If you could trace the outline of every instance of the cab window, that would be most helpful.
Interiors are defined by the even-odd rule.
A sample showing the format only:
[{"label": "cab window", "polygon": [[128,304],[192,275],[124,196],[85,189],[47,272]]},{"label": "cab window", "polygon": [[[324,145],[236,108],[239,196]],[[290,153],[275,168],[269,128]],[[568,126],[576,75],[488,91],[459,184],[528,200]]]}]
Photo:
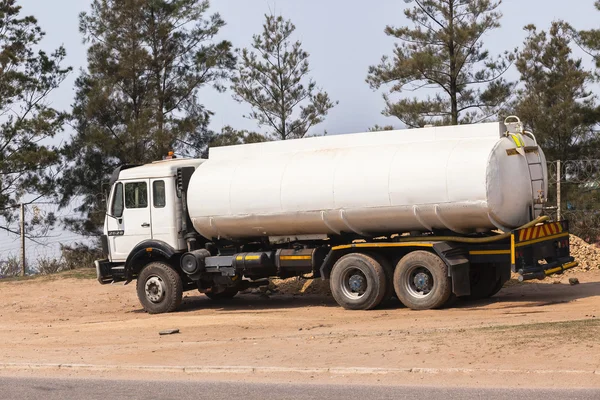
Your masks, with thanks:
[{"label": "cab window", "polygon": [[122,217],[123,211],[123,184],[118,182],[115,187],[113,197],[111,211],[112,216],[119,218]]},{"label": "cab window", "polygon": [[165,181],[161,180],[159,181],[154,181],[152,189],[153,189],[153,206],[156,208],[161,208],[165,207],[166,203]]},{"label": "cab window", "polygon": [[148,199],[147,186],[146,182],[136,182],[132,183],[125,183],[125,205],[127,209],[144,208],[148,207]]}]

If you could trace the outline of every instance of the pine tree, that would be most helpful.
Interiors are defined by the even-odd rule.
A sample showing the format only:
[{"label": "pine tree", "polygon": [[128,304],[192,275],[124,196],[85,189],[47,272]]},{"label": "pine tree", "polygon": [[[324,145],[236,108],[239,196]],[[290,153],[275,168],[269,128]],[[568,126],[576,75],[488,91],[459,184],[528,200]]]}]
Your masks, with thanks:
[{"label": "pine tree", "polygon": [[[586,207],[597,209],[599,204],[596,190],[587,190],[584,185],[580,185],[581,180],[598,178],[597,166],[580,160],[587,158],[598,158],[598,148],[597,131],[600,120],[596,97],[591,90],[594,79],[592,72],[585,69],[581,59],[573,56],[571,31],[565,22],[553,22],[548,32],[538,30],[532,24],[526,27],[528,34],[516,64],[521,76],[521,84],[513,113],[519,116],[527,128],[534,132],[539,145],[544,151],[548,160],[552,161],[561,160],[563,179],[561,186],[562,209],[562,217],[571,220],[570,230],[575,234],[588,240],[597,241],[596,233],[599,220],[595,212],[582,213]],[[555,188],[551,186],[548,196],[551,204],[556,204]],[[570,180],[578,183],[564,182],[565,175]],[[573,204],[575,211],[566,205]]]},{"label": "pine tree", "polygon": [[258,133],[245,130],[237,130],[228,125],[223,127],[221,133],[213,138],[210,142],[210,147],[215,147],[245,144],[258,143],[268,141],[266,137]]},{"label": "pine tree", "polygon": [[[60,47],[50,54],[38,49],[44,34],[34,17],[21,15],[21,7],[16,5],[16,0],[5,0],[0,3],[0,203],[0,215],[4,220],[0,229],[16,234],[18,229],[18,219],[16,207],[19,202],[34,202],[42,197],[51,196],[55,186],[59,163],[58,149],[50,144],[53,137],[62,130],[67,115],[47,105],[50,92],[59,87],[71,69],[60,66],[66,55],[65,49]],[[30,235],[35,236],[40,233],[31,231],[42,227],[42,232],[56,221],[51,213],[44,218],[34,218],[28,229]]]},{"label": "pine tree", "polygon": [[233,84],[234,97],[237,101],[247,103],[253,108],[248,117],[257,121],[258,125],[268,127],[270,138],[284,140],[304,137],[313,126],[323,122],[330,109],[337,103],[332,102],[326,92],[318,89],[315,82],[308,77],[309,70],[308,53],[302,49],[301,41],[293,42],[291,38],[296,28],[292,23],[280,16],[266,15],[266,21],[263,26],[263,32],[259,35],[254,35],[252,49],[244,49],[238,52],[240,59],[237,72],[232,80]]},{"label": "pine tree", "polygon": [[518,56],[516,66],[521,75],[520,80],[521,84],[513,112],[521,118],[527,127],[534,132],[539,143],[549,160],[567,160],[593,156],[597,149],[593,144],[596,140],[595,130],[599,121],[596,99],[589,86],[593,83],[593,75],[583,67],[581,58],[573,58],[571,37],[567,25],[562,22],[553,22],[548,32],[538,30],[532,25],[525,27],[528,35]]},{"label": "pine tree", "polygon": [[93,0],[90,12],[80,14],[80,30],[89,46],[87,71],[83,71],[76,84],[77,92],[73,112],[76,135],[64,154],[71,166],[64,172],[61,196],[63,206],[76,196],[82,197],[82,204],[77,210],[84,214],[83,218],[74,218],[68,221],[72,229],[79,232],[96,234],[102,222],[105,207],[103,200],[110,174],[116,166],[124,164],[139,164],[160,159],[172,149],[184,154],[198,155],[205,152],[213,134],[207,129],[211,112],[200,103],[200,89],[209,85],[221,90],[235,64],[230,42],[214,40],[225,23],[218,14],[207,15],[210,2],[198,0]]},{"label": "pine tree", "polygon": [[[399,27],[387,26],[385,30],[386,35],[399,39],[400,43],[395,46],[393,59],[385,55],[378,66],[370,66],[367,81],[374,90],[391,84],[389,92],[384,95],[386,106],[382,114],[396,117],[409,127],[420,127],[427,124],[457,124],[478,122],[494,116],[510,95],[511,85],[504,80],[502,76],[509,66],[512,56],[506,52],[502,57],[493,58],[483,46],[482,38],[489,32],[499,27],[501,13],[497,10],[502,1],[480,0],[404,0],[408,3],[415,3],[414,7],[405,10],[406,17],[413,23],[413,27]],[[417,92],[422,91],[427,97],[403,98],[397,101],[391,95]]]},{"label": "pine tree", "polygon": [[[577,32],[571,28],[574,32],[579,42],[585,50],[591,54],[594,59],[597,68],[600,69],[600,29],[596,29],[584,30]],[[594,3],[596,8],[600,11],[600,0],[598,0]]]}]

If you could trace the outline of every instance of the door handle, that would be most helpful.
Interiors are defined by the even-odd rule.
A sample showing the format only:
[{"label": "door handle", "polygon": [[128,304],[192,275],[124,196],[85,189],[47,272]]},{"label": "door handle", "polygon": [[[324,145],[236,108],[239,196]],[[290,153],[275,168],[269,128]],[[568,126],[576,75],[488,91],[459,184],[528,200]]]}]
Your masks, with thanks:
[{"label": "door handle", "polygon": [[150,224],[148,223],[143,223],[142,222],[141,227],[147,228],[150,227]]}]

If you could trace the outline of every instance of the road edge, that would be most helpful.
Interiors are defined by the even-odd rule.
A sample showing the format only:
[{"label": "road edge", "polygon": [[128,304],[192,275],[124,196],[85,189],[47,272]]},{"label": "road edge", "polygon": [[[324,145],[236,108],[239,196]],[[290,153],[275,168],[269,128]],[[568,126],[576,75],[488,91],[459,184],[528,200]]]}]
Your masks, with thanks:
[{"label": "road edge", "polygon": [[317,374],[346,375],[380,375],[403,374],[451,374],[460,373],[471,374],[475,373],[502,374],[552,374],[561,375],[565,374],[574,375],[600,375],[600,370],[565,370],[499,369],[446,368],[381,368],[359,367],[309,367],[305,368],[291,367],[247,366],[163,366],[141,365],[108,365],[57,363],[0,363],[0,370],[26,371],[37,370],[64,371],[113,372],[125,371],[132,372],[152,372],[198,374],[259,374],[282,373]]}]

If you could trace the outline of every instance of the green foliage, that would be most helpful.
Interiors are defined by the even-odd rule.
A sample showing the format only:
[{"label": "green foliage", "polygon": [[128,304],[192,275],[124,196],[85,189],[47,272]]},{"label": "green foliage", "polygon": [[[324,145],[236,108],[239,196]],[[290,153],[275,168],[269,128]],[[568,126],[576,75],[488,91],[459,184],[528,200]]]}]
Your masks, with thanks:
[{"label": "green foliage", "polygon": [[80,14],[80,30],[88,44],[88,70],[82,72],[76,83],[77,92],[73,112],[76,136],[63,154],[71,166],[64,172],[60,195],[62,206],[80,195],[84,200],[78,210],[84,217],[66,220],[72,230],[83,233],[97,234],[104,215],[103,192],[114,168],[124,164],[140,164],[161,159],[172,149],[191,156],[205,153],[213,134],[207,129],[211,112],[200,103],[199,90],[209,84],[220,91],[224,90],[223,82],[236,64],[229,41],[216,41],[215,38],[225,23],[218,14],[208,15],[209,1],[193,0],[93,0],[90,12]]},{"label": "green foliage", "polygon": [[527,127],[535,133],[537,139],[549,160],[565,160],[592,157],[598,157],[597,150],[596,128],[600,118],[596,102],[597,98],[588,87],[593,81],[592,73],[584,69],[581,59],[572,57],[571,38],[567,25],[562,22],[553,22],[548,32],[538,30],[532,25],[525,27],[528,35],[518,56],[516,66],[521,75],[520,79],[522,86],[518,91],[518,96],[512,112],[521,118]]},{"label": "green foliage", "polygon": [[81,243],[76,243],[72,245],[61,245],[61,271],[68,270],[73,270],[83,268],[94,268],[94,261],[103,258],[102,251],[98,249],[98,246],[91,246]]},{"label": "green foliage", "polygon": [[300,41],[292,42],[291,37],[296,27],[288,20],[267,14],[261,35],[254,35],[252,49],[244,49],[238,52],[240,59],[237,72],[231,82],[235,100],[251,104],[252,110],[248,117],[257,121],[258,125],[268,127],[270,138],[284,140],[304,137],[312,126],[321,123],[334,105],[327,93],[318,89],[315,82],[307,76],[309,72],[309,54],[302,49]]},{"label": "green foliage", "polygon": [[[420,127],[427,124],[443,125],[479,122],[496,115],[498,110],[509,97],[512,85],[501,78],[512,60],[512,55],[508,53],[494,59],[483,46],[482,38],[490,31],[499,27],[501,13],[496,10],[502,1],[478,0],[404,0],[408,3],[415,3],[414,7],[405,10],[406,17],[413,23],[414,27],[399,27],[387,26],[385,30],[386,35],[399,39],[400,43],[395,46],[393,59],[384,55],[379,65],[370,67],[367,81],[374,90],[391,84],[389,92],[384,95],[386,106],[382,114],[396,117],[409,127]],[[428,94],[426,98],[405,98],[395,101],[391,95],[415,92],[420,90]]]},{"label": "green foliage", "polygon": [[[48,106],[48,95],[61,84],[71,69],[60,66],[67,52],[61,47],[50,54],[37,49],[44,34],[34,17],[20,15],[21,9],[14,0],[0,1],[0,201],[0,216],[5,220],[0,229],[16,234],[18,230],[18,203],[22,201],[34,201],[42,197],[52,194],[57,174],[57,166],[59,159],[56,147],[49,145],[49,140],[62,130],[67,115]],[[49,214],[46,218],[37,220],[26,227],[29,236],[40,236],[45,229],[54,223],[55,217]]]},{"label": "green foliage", "polygon": [[5,260],[0,260],[0,279],[4,278],[20,276],[21,272],[21,264],[19,258],[11,255]]},{"label": "green foliage", "polygon": [[[593,29],[589,30],[583,30],[578,32],[574,32],[576,37],[578,37],[580,43],[584,48],[587,51],[592,55],[596,63],[596,67],[600,69],[600,29]],[[600,11],[600,1],[597,0],[595,3],[595,7]]]},{"label": "green foliage", "polygon": [[394,126],[390,125],[380,126],[377,124],[367,130],[370,132],[387,131],[395,130]]},{"label": "green foliage", "polygon": [[215,136],[208,146],[215,147],[235,145],[243,144],[258,143],[268,141],[266,137],[258,133],[245,130],[236,130],[230,126],[224,126],[220,134]]}]

